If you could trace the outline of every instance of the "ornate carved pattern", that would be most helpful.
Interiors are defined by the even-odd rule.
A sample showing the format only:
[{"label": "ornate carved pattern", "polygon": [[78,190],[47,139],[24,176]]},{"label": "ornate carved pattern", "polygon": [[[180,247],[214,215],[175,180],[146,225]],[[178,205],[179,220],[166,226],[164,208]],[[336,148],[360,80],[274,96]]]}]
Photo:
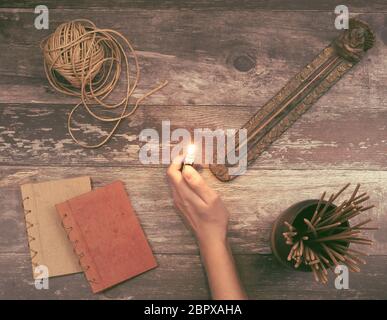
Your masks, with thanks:
[{"label": "ornate carved pattern", "polygon": [[[249,165],[271,144],[279,137],[350,69],[359,61],[367,50],[372,47],[374,40],[374,36],[367,24],[359,20],[350,19],[349,28],[319,54],[312,62],[307,65],[294,77],[271,99],[243,126],[247,131],[247,141],[240,143],[247,143],[247,159]],[[217,178],[222,181],[229,181],[237,176],[230,176],[227,169],[231,166],[227,164],[216,164],[210,165],[210,169]]]}]

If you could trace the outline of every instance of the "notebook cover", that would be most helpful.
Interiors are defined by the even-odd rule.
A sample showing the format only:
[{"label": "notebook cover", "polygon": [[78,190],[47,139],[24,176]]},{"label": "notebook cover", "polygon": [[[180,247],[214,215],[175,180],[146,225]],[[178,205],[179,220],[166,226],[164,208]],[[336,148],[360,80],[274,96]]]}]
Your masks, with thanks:
[{"label": "notebook cover", "polygon": [[22,200],[24,209],[28,240],[31,256],[33,275],[34,279],[39,275],[34,272],[35,267],[39,265],[45,265],[48,269],[49,277],[71,274],[82,271],[72,247],[62,226],[60,217],[56,214],[55,204],[59,203],[91,190],[91,183],[89,177],[80,177],[75,178],[36,183],[30,183],[21,185]]},{"label": "notebook cover", "polygon": [[121,181],[116,181],[103,187],[56,205],[57,211],[61,217],[64,226],[78,256],[82,267],[94,293],[99,292],[123,281],[156,267],[157,264],[147,240],[134,211]]}]

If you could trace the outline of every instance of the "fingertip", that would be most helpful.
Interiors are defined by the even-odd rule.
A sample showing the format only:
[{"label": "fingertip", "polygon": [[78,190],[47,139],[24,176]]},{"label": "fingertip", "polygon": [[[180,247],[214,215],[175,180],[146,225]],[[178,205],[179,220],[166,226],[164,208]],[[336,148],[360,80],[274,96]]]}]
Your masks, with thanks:
[{"label": "fingertip", "polygon": [[167,170],[167,175],[171,177],[176,176],[174,175],[179,175],[181,174],[180,171],[182,163],[184,159],[185,158],[181,156],[177,156],[177,157],[173,159],[171,164],[170,165]]},{"label": "fingertip", "polygon": [[191,184],[196,181],[200,181],[201,177],[199,173],[190,165],[186,165],[183,167],[182,174],[185,180]]},{"label": "fingertip", "polygon": [[195,170],[191,167],[193,166],[188,165],[184,165],[183,167],[182,174],[184,178],[188,179],[188,180],[192,178],[192,171]]},{"label": "fingertip", "polygon": [[184,159],[184,155],[179,155],[177,156],[172,160],[172,164],[179,165],[183,163]]}]

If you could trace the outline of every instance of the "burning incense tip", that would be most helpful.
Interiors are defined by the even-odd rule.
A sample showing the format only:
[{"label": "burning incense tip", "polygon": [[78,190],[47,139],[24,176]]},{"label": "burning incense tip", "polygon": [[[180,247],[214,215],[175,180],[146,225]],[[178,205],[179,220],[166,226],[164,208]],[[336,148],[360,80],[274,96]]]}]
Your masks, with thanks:
[{"label": "burning incense tip", "polygon": [[184,165],[192,165],[194,164],[195,156],[196,146],[193,144],[189,144],[187,148],[187,153],[184,160]]}]

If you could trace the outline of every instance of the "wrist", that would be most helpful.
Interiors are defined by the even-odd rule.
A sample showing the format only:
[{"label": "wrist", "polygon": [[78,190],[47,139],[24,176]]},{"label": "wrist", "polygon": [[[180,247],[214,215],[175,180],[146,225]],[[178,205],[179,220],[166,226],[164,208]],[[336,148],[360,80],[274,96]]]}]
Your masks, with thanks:
[{"label": "wrist", "polygon": [[226,238],[222,239],[210,239],[202,240],[198,239],[199,251],[200,249],[201,254],[205,254],[212,251],[217,251],[225,249],[228,250],[228,242]]}]

